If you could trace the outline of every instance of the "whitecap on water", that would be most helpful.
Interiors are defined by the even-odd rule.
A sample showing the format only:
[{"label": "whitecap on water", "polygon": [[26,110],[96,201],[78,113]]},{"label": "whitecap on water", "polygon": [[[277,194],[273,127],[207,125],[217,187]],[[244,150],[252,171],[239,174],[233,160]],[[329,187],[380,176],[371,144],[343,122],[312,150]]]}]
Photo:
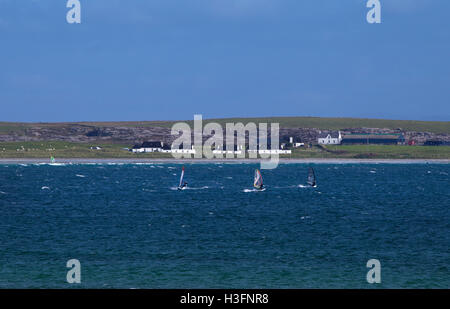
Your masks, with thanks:
[{"label": "whitecap on water", "polygon": [[156,190],[146,189],[148,188],[142,188],[142,191],[149,192],[158,192]]},{"label": "whitecap on water", "polygon": [[287,189],[299,187],[301,185],[297,186],[295,185],[292,185],[288,186],[275,186],[270,188],[277,189]]},{"label": "whitecap on water", "polygon": [[210,187],[208,186],[205,186],[201,187],[187,187],[184,189],[189,190],[200,190],[207,189]]},{"label": "whitecap on water", "polygon": [[[183,191],[188,190],[199,190],[208,189],[209,187],[210,186],[196,187],[188,187],[190,186],[186,187],[183,190]],[[178,187],[170,187],[170,190],[178,190]]]},{"label": "whitecap on water", "polygon": [[42,188],[41,186],[41,190],[48,190],[51,188],[47,186],[43,186]]},{"label": "whitecap on water", "polygon": [[246,193],[253,192],[259,192],[259,190],[255,189],[245,189],[242,191]]},{"label": "whitecap on water", "polygon": [[85,178],[87,176],[80,174],[76,174],[76,178],[77,177]]}]

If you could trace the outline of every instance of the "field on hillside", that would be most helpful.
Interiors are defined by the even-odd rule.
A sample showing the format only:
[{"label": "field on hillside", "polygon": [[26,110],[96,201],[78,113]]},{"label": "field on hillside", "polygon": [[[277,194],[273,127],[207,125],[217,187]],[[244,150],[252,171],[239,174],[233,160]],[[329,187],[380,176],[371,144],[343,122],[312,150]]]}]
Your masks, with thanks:
[{"label": "field on hillside", "polygon": [[[0,158],[50,158],[51,155],[57,158],[167,158],[172,158],[172,155],[167,153],[146,153],[136,154],[123,149],[131,145],[109,144],[92,144],[60,142],[5,142],[0,144]],[[450,159],[450,146],[417,146],[395,145],[339,145],[323,147],[315,146],[311,148],[301,147],[303,148],[294,149],[292,155],[282,155],[281,158],[334,158],[373,159]],[[90,146],[100,146],[102,150],[91,150]]]},{"label": "field on hillside", "polygon": [[[110,144],[94,144],[74,143],[53,141],[51,142],[8,142],[0,143],[0,158],[50,158],[50,156],[54,156],[56,158],[166,158],[164,157],[171,158],[171,154],[157,153],[136,154],[122,148],[130,147],[130,145]],[[91,150],[90,146],[100,146],[102,150]]]},{"label": "field on hillside", "polygon": [[333,146],[304,148],[295,149],[290,157],[293,158],[334,158],[369,159],[450,159],[450,147],[446,146],[418,146],[396,145],[337,145]]},{"label": "field on hillside", "polygon": [[[308,117],[271,117],[269,118],[235,118],[213,119],[203,119],[203,125],[209,122],[216,122],[221,124],[224,128],[226,123],[232,123],[241,122],[246,123],[250,122],[261,123],[279,123],[281,128],[311,128],[335,130],[349,128],[357,128],[362,127],[399,129],[410,131],[439,133],[450,134],[450,121],[424,121],[402,120],[371,119],[349,118],[330,118]],[[74,124],[101,127],[164,127],[170,127],[178,121],[136,121],[130,122],[125,121],[121,122],[88,122],[66,123],[24,123],[0,122],[0,134],[7,134],[10,132],[24,133],[27,128],[32,126],[53,127],[69,126]],[[182,121],[187,122],[193,129],[193,120]]]},{"label": "field on hillside", "polygon": [[410,131],[441,133],[450,134],[450,122],[415,121],[405,120],[366,119],[352,118],[330,118],[308,117],[272,117],[270,118],[244,118],[214,119],[208,120],[205,122],[217,122],[223,125],[227,122],[241,122],[245,123],[249,122],[262,123],[266,122],[269,123],[279,123],[281,128],[312,128],[334,130],[349,128],[358,128],[362,127],[379,128],[400,129]]}]

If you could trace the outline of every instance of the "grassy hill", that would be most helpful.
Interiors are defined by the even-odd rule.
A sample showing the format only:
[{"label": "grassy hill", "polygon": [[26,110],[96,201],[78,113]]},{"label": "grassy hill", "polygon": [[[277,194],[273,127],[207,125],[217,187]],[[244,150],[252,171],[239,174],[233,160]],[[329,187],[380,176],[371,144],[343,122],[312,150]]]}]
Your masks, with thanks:
[{"label": "grassy hill", "polygon": [[[0,122],[0,134],[7,138],[0,142],[0,158],[47,158],[53,155],[58,158],[147,158],[164,157],[171,158],[170,154],[155,153],[145,154],[134,154],[122,149],[133,145],[132,139],[140,134],[146,138],[152,135],[159,137],[163,134],[167,134],[168,129],[177,121],[137,121],[129,122],[122,122],[26,123]],[[203,121],[204,125],[209,122],[219,122],[224,128],[226,123],[231,122],[279,123],[281,128],[310,128],[334,130],[365,127],[376,128],[401,129],[405,131],[427,132],[450,135],[450,122],[371,119],[343,118],[293,117],[273,117],[269,118],[239,118],[207,119]],[[296,158],[416,158],[433,158],[450,159],[450,147],[401,146],[377,145],[341,145],[339,146],[304,148],[295,150],[293,154],[285,157]],[[102,136],[95,137],[86,142],[86,133],[105,127],[105,131],[127,131],[125,135],[129,140],[102,139]],[[89,146],[96,146],[101,145],[103,150],[91,150]],[[19,141],[28,140],[36,135],[40,138],[33,141]],[[193,119],[186,122],[193,128]],[[117,130],[118,127],[127,127],[128,129]],[[76,140],[76,136],[84,138]],[[60,139],[51,139],[56,136]],[[146,129],[133,129],[142,127]]]},{"label": "grassy hill", "polygon": [[[204,124],[211,122],[216,122],[224,126],[228,122],[241,122],[245,123],[250,122],[260,123],[264,122],[269,123],[275,122],[279,123],[281,128],[311,128],[335,130],[349,128],[369,127],[374,128],[383,128],[396,129],[400,128],[407,131],[428,132],[437,133],[450,134],[450,121],[426,121],[404,120],[371,119],[355,118],[332,118],[310,117],[268,117],[266,118],[234,118],[212,119],[204,119]],[[27,128],[32,126],[49,127],[58,127],[74,125],[75,124],[80,125],[100,127],[170,127],[178,121],[125,121],[121,122],[75,122],[69,123],[65,122],[57,123],[28,123],[6,122],[0,122],[0,134],[7,134],[11,132],[24,133]],[[193,126],[193,120],[183,121]]]},{"label": "grassy hill", "polygon": [[[96,144],[62,142],[60,141],[53,141],[49,142],[6,142],[0,143],[0,158],[43,158],[47,159],[51,156],[58,158],[94,158],[92,159],[108,158],[172,158],[171,154],[161,153],[154,153],[136,154],[126,150],[124,148],[130,146],[128,145],[94,143]],[[90,146],[101,146],[102,150],[91,150]]]},{"label": "grassy hill", "polygon": [[[109,144],[98,144],[59,142],[8,142],[0,143],[0,158],[41,158],[48,160],[52,155],[58,158],[90,158],[94,159],[107,158],[128,158],[132,159],[149,158],[172,158],[172,154],[162,153],[142,153],[138,154],[130,152],[123,148],[129,145]],[[291,155],[282,155],[281,158],[335,158],[358,159],[450,159],[450,147],[420,146],[390,145],[335,145],[331,146],[315,146],[311,148],[302,147],[294,150]],[[102,146],[102,150],[91,150],[90,146]]]}]

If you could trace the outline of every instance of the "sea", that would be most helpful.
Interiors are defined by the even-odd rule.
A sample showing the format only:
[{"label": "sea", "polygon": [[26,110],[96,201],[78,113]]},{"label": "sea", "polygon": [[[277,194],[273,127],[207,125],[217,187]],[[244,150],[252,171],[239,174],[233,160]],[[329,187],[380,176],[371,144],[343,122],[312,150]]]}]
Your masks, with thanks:
[{"label": "sea", "polygon": [[[398,164],[328,163],[304,164],[282,163],[275,169],[261,171],[266,190],[262,192],[253,189],[253,175],[259,164],[239,162],[183,163],[188,189],[181,191],[177,190],[182,165],[175,162],[135,163],[102,162],[90,164],[84,163],[0,163],[0,288],[256,288],[450,288],[450,164]],[[75,258],[79,263],[79,283],[68,283],[68,274],[75,266],[67,262]],[[318,186],[314,189],[306,184],[309,167],[314,167]],[[369,283],[368,277],[377,276],[379,283]],[[371,264],[369,260],[377,260],[380,265]]]}]

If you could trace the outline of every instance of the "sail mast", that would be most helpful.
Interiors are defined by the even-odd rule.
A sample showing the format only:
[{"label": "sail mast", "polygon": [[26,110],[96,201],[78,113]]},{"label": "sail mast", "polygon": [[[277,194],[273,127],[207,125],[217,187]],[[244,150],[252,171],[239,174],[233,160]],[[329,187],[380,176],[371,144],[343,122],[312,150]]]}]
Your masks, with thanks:
[{"label": "sail mast", "polygon": [[181,173],[179,186],[181,187],[183,183],[184,173],[184,165],[182,168],[182,173]]}]

